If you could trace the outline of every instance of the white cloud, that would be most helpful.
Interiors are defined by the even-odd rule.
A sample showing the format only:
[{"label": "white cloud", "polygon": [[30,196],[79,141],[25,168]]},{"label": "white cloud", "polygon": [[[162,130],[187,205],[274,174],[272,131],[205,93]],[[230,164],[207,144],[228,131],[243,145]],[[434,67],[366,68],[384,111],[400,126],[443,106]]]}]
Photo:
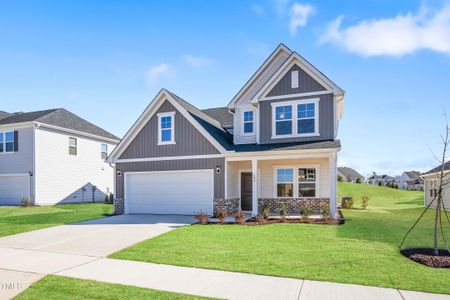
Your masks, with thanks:
[{"label": "white cloud", "polygon": [[250,9],[251,7],[251,9],[255,14],[259,16],[264,15],[265,11],[264,7],[256,3],[252,3]]},{"label": "white cloud", "polygon": [[201,68],[206,67],[212,64],[213,61],[211,59],[204,57],[188,55],[185,55],[183,58],[186,63],[196,68]]},{"label": "white cloud", "polygon": [[295,35],[298,27],[302,27],[306,26],[308,19],[311,15],[315,13],[315,10],[313,6],[309,4],[306,4],[294,3],[291,7],[289,12],[290,18],[289,30],[292,35]]},{"label": "white cloud", "polygon": [[422,49],[426,49],[438,52],[450,54],[450,3],[436,11],[429,11],[423,8],[416,13],[400,14],[393,18],[371,19],[361,21],[354,25],[342,28],[343,15],[330,22],[326,31],[321,39],[321,43],[330,43],[338,45],[342,47],[349,52],[361,55],[365,57],[386,55],[387,56],[401,56],[413,53]]},{"label": "white cloud", "polygon": [[170,65],[163,63],[160,64],[149,69],[146,73],[146,82],[151,85],[152,84],[156,83],[161,77],[165,77],[169,75],[171,69]]}]

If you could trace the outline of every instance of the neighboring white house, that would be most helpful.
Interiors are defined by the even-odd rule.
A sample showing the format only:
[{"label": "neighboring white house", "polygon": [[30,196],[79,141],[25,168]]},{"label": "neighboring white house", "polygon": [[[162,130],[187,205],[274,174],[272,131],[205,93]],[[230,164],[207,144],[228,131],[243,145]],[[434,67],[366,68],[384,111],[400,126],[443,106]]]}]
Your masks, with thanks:
[{"label": "neighboring white house", "polygon": [[0,117],[0,205],[20,205],[23,198],[28,198],[34,205],[47,205],[61,203],[104,201],[106,193],[113,192],[113,169],[105,160],[108,155],[119,142],[119,138],[64,109],[53,109],[49,110],[14,114],[1,112]]},{"label": "neighboring white house", "polygon": [[373,174],[369,177],[368,178],[368,184],[375,185],[381,185],[386,186],[390,185],[395,184],[397,183],[397,179],[394,177],[387,175],[377,175],[374,171]]},{"label": "neighboring white house", "polygon": [[397,183],[400,189],[409,190],[422,190],[423,188],[423,181],[420,176],[421,176],[421,173],[417,171],[406,171],[397,179]]},{"label": "neighboring white house", "polygon": [[[441,166],[438,166],[433,169],[423,174],[422,177],[424,180],[424,205],[428,206],[433,199],[437,196],[440,179]],[[450,210],[450,183],[443,187],[443,200],[446,210]],[[450,161],[445,163],[444,170],[444,180],[450,181]],[[436,208],[436,199],[430,206]]]}]

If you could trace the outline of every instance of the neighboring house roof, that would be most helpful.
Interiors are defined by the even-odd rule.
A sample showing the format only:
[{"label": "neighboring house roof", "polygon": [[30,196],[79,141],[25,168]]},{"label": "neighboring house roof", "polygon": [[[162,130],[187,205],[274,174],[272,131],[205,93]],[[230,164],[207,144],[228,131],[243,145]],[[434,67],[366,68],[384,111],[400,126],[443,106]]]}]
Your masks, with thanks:
[{"label": "neighboring house roof", "polygon": [[405,171],[407,172],[404,172],[408,177],[410,180],[416,180],[420,178],[421,173],[417,171]]},{"label": "neighboring house roof", "polygon": [[346,178],[350,177],[350,178],[354,179],[355,178],[359,178],[364,179],[364,176],[363,176],[355,170],[351,168],[347,167],[338,167],[338,172],[340,172]]},{"label": "neighboring house roof", "polygon": [[[442,168],[442,165],[440,165],[428,171],[421,175],[426,175],[438,172],[440,172]],[[450,161],[447,161],[444,165],[444,171],[446,171],[450,170]]]},{"label": "neighboring house roof", "polygon": [[13,114],[4,111],[0,111],[0,119],[2,119],[6,117],[10,116]]},{"label": "neighboring house roof", "polygon": [[217,107],[219,108],[215,108],[203,109],[202,111],[209,116],[214,119],[220,122],[221,126],[225,128],[232,128],[233,126],[234,115],[229,111],[228,107]]},{"label": "neighboring house roof", "polygon": [[58,108],[56,109],[52,109],[40,111],[29,112],[12,114],[12,115],[0,119],[0,125],[14,124],[18,123],[33,122],[41,123],[63,128],[81,132],[118,141],[120,138],[89,122],[63,108]]}]

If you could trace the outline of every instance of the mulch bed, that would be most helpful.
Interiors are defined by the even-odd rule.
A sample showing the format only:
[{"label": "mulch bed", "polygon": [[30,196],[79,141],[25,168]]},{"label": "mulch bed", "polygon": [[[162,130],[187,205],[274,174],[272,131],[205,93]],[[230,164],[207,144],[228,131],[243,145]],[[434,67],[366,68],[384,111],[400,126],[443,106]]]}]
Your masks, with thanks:
[{"label": "mulch bed", "polygon": [[401,254],[412,260],[416,262],[430,267],[437,268],[450,268],[450,253],[446,250],[439,250],[439,256],[434,256],[434,249],[426,248],[413,248],[401,250]]}]

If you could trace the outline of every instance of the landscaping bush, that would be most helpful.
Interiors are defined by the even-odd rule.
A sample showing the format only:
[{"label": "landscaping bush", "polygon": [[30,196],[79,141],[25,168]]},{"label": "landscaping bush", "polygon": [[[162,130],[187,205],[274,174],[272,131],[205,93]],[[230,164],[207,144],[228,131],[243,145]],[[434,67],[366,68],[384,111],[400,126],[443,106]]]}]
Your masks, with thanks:
[{"label": "landscaping bush", "polygon": [[285,205],[282,205],[279,210],[278,212],[280,216],[282,222],[284,222],[286,219],[287,213]]},{"label": "landscaping bush", "polygon": [[224,210],[217,210],[216,212],[216,216],[219,220],[219,223],[222,224],[224,223],[226,218],[228,217],[228,213]]},{"label": "landscaping bush", "polygon": [[363,195],[362,198],[362,208],[365,209],[367,208],[369,201],[369,196],[365,195]]},{"label": "landscaping bush", "polygon": [[262,209],[262,217],[266,220],[268,220],[270,217],[270,211],[268,205],[265,204]]},{"label": "landscaping bush", "polygon": [[330,209],[328,204],[322,204],[321,209],[321,214],[323,218],[327,220],[331,218],[331,216]]},{"label": "landscaping bush", "polygon": [[383,185],[381,181],[379,181],[378,184],[378,186],[382,186]]},{"label": "landscaping bush", "polygon": [[239,211],[234,215],[236,223],[241,224],[241,225],[244,224],[245,220],[245,215],[243,211]]},{"label": "landscaping bush", "polygon": [[360,177],[358,177],[355,182],[358,184],[362,184],[360,183],[362,182]]},{"label": "landscaping bush", "polygon": [[341,200],[341,207],[344,209],[352,209],[353,207],[353,198],[351,197],[342,197]]},{"label": "landscaping bush", "polygon": [[23,208],[24,207],[30,207],[31,205],[31,201],[27,198],[26,197],[21,200]]},{"label": "landscaping bush", "polygon": [[340,182],[344,181],[343,180],[342,176],[340,175],[337,176],[337,181]]},{"label": "landscaping bush", "polygon": [[310,206],[306,203],[302,209],[301,212],[302,217],[306,219],[307,221],[308,219],[311,215],[312,214],[312,210]]},{"label": "landscaping bush", "polygon": [[209,218],[208,214],[202,211],[201,211],[194,216],[197,221],[199,224],[203,224],[203,225],[208,223],[209,219]]}]

